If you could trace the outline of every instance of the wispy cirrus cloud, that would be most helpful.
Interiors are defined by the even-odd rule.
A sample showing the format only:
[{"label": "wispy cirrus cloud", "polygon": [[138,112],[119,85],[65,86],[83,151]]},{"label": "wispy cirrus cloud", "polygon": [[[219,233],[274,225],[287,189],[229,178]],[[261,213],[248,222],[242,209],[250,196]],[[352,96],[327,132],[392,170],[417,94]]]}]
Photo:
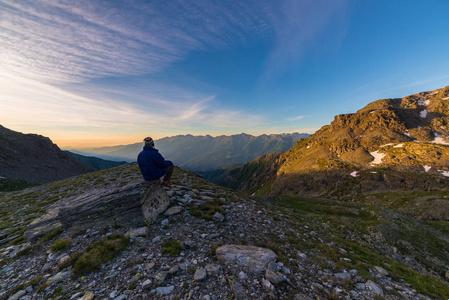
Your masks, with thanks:
[{"label": "wispy cirrus cloud", "polygon": [[[190,1],[177,0],[169,1],[90,1],[48,0],[18,1],[0,0],[0,114],[1,122],[21,130],[59,136],[69,134],[80,137],[96,133],[97,136],[115,133],[129,134],[152,130],[166,133],[195,132],[232,132],[261,127],[267,122],[262,117],[218,103],[215,92],[181,88],[169,82],[147,82],[135,85],[131,82],[117,86],[97,84],[96,80],[104,78],[126,78],[154,74],[183,59],[190,53],[197,50],[208,51],[245,44],[250,40],[270,36],[275,42],[267,60],[267,73],[276,72],[291,60],[296,58],[323,29],[341,7],[331,3],[327,9],[321,0],[317,6],[312,0],[285,0],[281,1],[261,0],[235,1],[208,0]],[[322,17],[316,12],[324,8],[325,13]]]},{"label": "wispy cirrus cloud", "polygon": [[186,1],[156,1],[147,3],[135,1],[55,1],[38,0],[30,2],[18,1],[0,1],[0,51],[2,55],[0,66],[4,69],[15,74],[49,82],[70,82],[105,76],[142,74],[156,72],[171,63],[180,59],[189,51],[209,47],[218,47],[244,40],[252,33],[265,30],[267,21],[251,2],[222,3],[218,1],[200,1],[195,3]]}]

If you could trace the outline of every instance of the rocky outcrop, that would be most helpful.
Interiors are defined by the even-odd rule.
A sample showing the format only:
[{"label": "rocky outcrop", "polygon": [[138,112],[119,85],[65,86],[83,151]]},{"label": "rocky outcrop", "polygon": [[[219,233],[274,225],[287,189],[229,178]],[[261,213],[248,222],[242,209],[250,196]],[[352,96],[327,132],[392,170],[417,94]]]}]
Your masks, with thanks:
[{"label": "rocky outcrop", "polygon": [[170,200],[166,192],[159,181],[154,181],[150,182],[145,182],[145,188],[146,190],[142,198],[141,203],[143,217],[146,224],[150,225],[156,220],[158,216],[166,210],[170,203]]},{"label": "rocky outcrop", "polygon": [[170,202],[168,195],[162,186],[158,183],[148,183],[140,181],[135,181],[123,186],[111,186],[104,188],[96,188],[90,189],[78,196],[60,200],[48,208],[46,214],[32,222],[29,226],[25,234],[28,240],[32,241],[60,227],[67,228],[88,223],[103,222],[111,223],[129,227],[137,227],[145,224],[150,225],[162,213],[166,210]]},{"label": "rocky outcrop", "polygon": [[300,140],[288,151],[272,159],[258,159],[236,169],[227,171],[220,178],[225,185],[265,195],[276,195],[284,193],[314,196],[319,195],[354,195],[369,191],[386,191],[394,189],[437,190],[445,189],[449,182],[449,86],[432,91],[424,92],[396,99],[383,99],[375,101],[354,113],[337,115],[330,124],[324,126],[308,138]]}]

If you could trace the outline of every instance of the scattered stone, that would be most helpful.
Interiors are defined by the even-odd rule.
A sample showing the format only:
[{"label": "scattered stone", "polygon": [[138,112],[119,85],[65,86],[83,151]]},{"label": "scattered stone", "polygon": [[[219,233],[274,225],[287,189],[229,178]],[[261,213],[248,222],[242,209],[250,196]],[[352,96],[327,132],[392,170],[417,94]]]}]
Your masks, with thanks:
[{"label": "scattered stone", "polygon": [[136,228],[129,230],[126,235],[127,236],[132,239],[134,239],[137,237],[146,237],[148,233],[148,227],[144,226],[145,227]]},{"label": "scattered stone", "polygon": [[90,300],[94,299],[94,295],[95,296],[93,292],[89,291],[85,293],[81,299],[78,300]]},{"label": "scattered stone", "polygon": [[169,224],[169,220],[168,219],[164,219],[161,221],[161,225],[164,226],[168,225]]},{"label": "scattered stone", "polygon": [[152,284],[152,281],[150,279],[146,279],[142,284],[142,289],[146,290],[150,288]]},{"label": "scattered stone", "polygon": [[26,294],[26,291],[24,290],[20,290],[14,294],[10,297],[9,296],[8,300],[17,300],[19,299]]},{"label": "scattered stone", "polygon": [[82,292],[78,292],[74,294],[70,297],[70,300],[78,299],[82,297],[81,296],[84,294]]},{"label": "scattered stone", "polygon": [[70,260],[71,259],[69,255],[65,255],[61,257],[58,262],[58,267],[62,267],[67,265],[67,264]]},{"label": "scattered stone", "polygon": [[164,215],[166,216],[170,216],[178,214],[183,210],[183,207],[181,206],[174,206],[169,208],[165,211]]},{"label": "scattered stone", "polygon": [[388,274],[388,271],[383,268],[379,266],[374,266],[374,268],[373,268],[375,271],[376,272],[380,275],[383,276],[388,276],[389,272]]},{"label": "scattered stone", "polygon": [[169,274],[172,275],[178,272],[180,268],[179,269],[179,265],[175,264],[177,265],[172,266],[168,271]]},{"label": "scattered stone", "polygon": [[265,269],[268,264],[276,260],[277,256],[272,250],[266,248],[256,247],[257,246],[237,245],[230,244],[221,246],[216,249],[216,253],[217,259],[223,263],[232,265],[236,265],[240,267],[246,268],[249,272],[256,273],[262,273]]},{"label": "scattered stone", "polygon": [[374,282],[370,280],[368,280],[365,284],[367,288],[371,290],[374,294],[381,296],[385,295],[384,294],[382,288]]},{"label": "scattered stone", "polygon": [[214,275],[218,274],[219,270],[220,270],[220,266],[215,264],[207,264],[205,267],[206,270],[208,275]]},{"label": "scattered stone", "polygon": [[153,243],[157,243],[161,241],[161,237],[159,236],[157,236],[153,238],[152,241]]},{"label": "scattered stone", "polygon": [[282,274],[278,272],[272,270],[268,268],[265,273],[265,278],[273,284],[276,285],[280,284],[282,282],[286,281],[286,277]]},{"label": "scattered stone", "polygon": [[347,272],[342,272],[338,273],[335,273],[334,276],[338,281],[346,281],[351,279],[351,274]]},{"label": "scattered stone", "polygon": [[174,287],[172,284],[171,286],[159,287],[155,288],[157,289],[152,290],[152,292],[160,296],[163,296],[168,295],[172,293],[174,289]]},{"label": "scattered stone", "polygon": [[154,268],[155,264],[154,262],[148,262],[150,263],[146,263],[145,266],[144,264],[145,270],[149,271]]},{"label": "scattered stone", "polygon": [[159,285],[163,283],[165,280],[168,274],[167,272],[163,271],[159,272],[158,271],[155,275],[154,280],[155,278],[155,283]]},{"label": "scattered stone", "polygon": [[67,278],[68,278],[69,274],[69,272],[67,271],[61,271],[48,279],[47,282],[48,285],[54,284],[62,281]]},{"label": "scattered stone", "polygon": [[223,222],[225,218],[224,215],[219,212],[215,212],[215,213],[212,218],[213,218],[214,221],[219,222]]},{"label": "scattered stone", "polygon": [[207,275],[206,270],[203,268],[200,268],[196,269],[196,270],[194,274],[194,278],[193,276],[194,281],[201,281],[205,279]]},{"label": "scattered stone", "polygon": [[248,277],[246,273],[242,271],[240,271],[238,275],[239,276],[239,280],[242,281],[248,280],[247,279]]},{"label": "scattered stone", "polygon": [[366,286],[365,287],[365,283],[356,283],[355,288],[358,290],[365,290]]},{"label": "scattered stone", "polygon": [[112,291],[109,295],[109,298],[113,299],[117,297],[117,291],[116,290]]},{"label": "scattered stone", "polygon": [[29,286],[24,290],[29,294],[33,292],[33,288],[30,284],[30,286]]},{"label": "scattered stone", "polygon": [[274,287],[271,282],[267,280],[264,278],[263,277],[262,282],[263,287],[267,289],[268,290],[272,290],[270,291],[274,290]]}]

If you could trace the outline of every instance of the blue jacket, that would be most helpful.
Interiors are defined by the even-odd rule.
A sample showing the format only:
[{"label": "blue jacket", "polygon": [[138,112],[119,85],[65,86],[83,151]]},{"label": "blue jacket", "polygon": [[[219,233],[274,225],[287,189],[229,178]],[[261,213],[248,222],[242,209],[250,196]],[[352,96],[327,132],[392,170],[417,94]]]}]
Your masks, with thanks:
[{"label": "blue jacket", "polygon": [[147,181],[157,180],[166,174],[167,168],[173,165],[172,161],[165,160],[161,154],[159,153],[157,149],[150,147],[144,146],[143,150],[139,153],[137,161],[139,167],[143,177]]}]

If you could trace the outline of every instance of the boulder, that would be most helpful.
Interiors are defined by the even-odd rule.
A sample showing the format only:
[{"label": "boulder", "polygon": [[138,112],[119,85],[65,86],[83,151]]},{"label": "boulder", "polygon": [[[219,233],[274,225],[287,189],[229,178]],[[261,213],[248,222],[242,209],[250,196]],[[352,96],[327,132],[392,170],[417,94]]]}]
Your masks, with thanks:
[{"label": "boulder", "polygon": [[201,281],[205,279],[207,275],[206,270],[203,268],[200,268],[196,269],[196,270],[194,274],[194,281]]},{"label": "boulder", "polygon": [[155,289],[151,291],[159,296],[163,296],[168,295],[172,293],[174,289],[174,287],[172,284],[171,286],[159,287],[158,287]]},{"label": "boulder", "polygon": [[368,280],[365,284],[365,286],[375,294],[375,295],[382,296],[384,295],[382,288],[377,284],[371,280]]},{"label": "boulder", "polygon": [[165,211],[164,215],[166,216],[170,216],[178,214],[183,210],[183,207],[179,206],[174,206],[169,208]]},{"label": "boulder", "polygon": [[265,248],[253,246],[243,245],[237,245],[230,244],[221,246],[216,249],[216,255],[218,260],[224,264],[233,265],[246,269],[250,272],[255,274],[264,272],[268,264],[276,260],[277,256],[272,250]]},{"label": "boulder", "polygon": [[166,210],[170,203],[170,200],[165,190],[158,180],[154,181],[146,182],[146,191],[143,197],[141,202],[142,206],[142,212],[144,217],[145,223],[149,225],[155,221],[159,215]]}]

